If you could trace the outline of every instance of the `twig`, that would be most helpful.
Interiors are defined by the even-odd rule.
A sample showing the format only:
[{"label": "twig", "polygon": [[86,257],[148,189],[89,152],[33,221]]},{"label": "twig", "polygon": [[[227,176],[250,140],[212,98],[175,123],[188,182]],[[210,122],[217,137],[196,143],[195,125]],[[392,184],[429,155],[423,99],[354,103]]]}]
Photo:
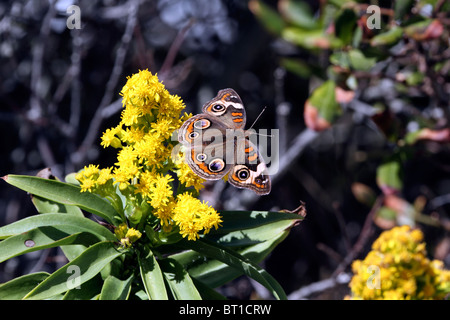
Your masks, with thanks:
[{"label": "twig", "polygon": [[122,35],[121,42],[116,54],[113,70],[112,71],[103,96],[98,108],[93,117],[84,140],[73,157],[74,163],[78,165],[83,162],[86,157],[88,151],[96,139],[103,119],[102,115],[105,108],[109,106],[112,100],[116,86],[121,75],[126,54],[132,39],[132,35],[137,21],[137,14],[140,0],[132,0],[130,3],[127,22],[124,34]]},{"label": "twig", "polygon": [[31,80],[30,87],[31,87],[30,110],[34,118],[40,117],[43,113],[40,94],[40,87],[42,76],[44,54],[46,45],[46,41],[50,32],[50,24],[51,20],[55,15],[56,11],[55,6],[56,1],[51,1],[49,5],[49,9],[46,14],[42,23],[40,31],[39,38],[36,42],[32,52],[32,57]]},{"label": "twig", "polygon": [[[276,108],[276,122],[278,128],[288,128],[288,118],[290,114],[291,110],[291,105],[285,101],[284,88],[284,84],[285,80],[286,72],[283,68],[277,68],[274,73],[275,100]],[[287,130],[280,130],[279,135],[279,150],[280,154],[284,154],[287,148],[287,140],[288,134]]]},{"label": "twig", "polygon": [[163,78],[168,75],[167,74],[173,65],[176,56],[185,38],[185,36],[187,32],[191,27],[194,24],[195,20],[191,19],[186,26],[181,29],[178,33],[170,48],[162,65],[159,72],[160,76],[161,79],[165,79]]},{"label": "twig", "polygon": [[310,284],[299,289],[293,292],[288,295],[288,300],[300,300],[305,299],[311,295],[317,293],[322,292],[328,289],[334,288],[335,286],[348,283],[351,279],[351,275],[347,273],[342,273],[332,277],[328,279],[323,280]]},{"label": "twig", "polygon": [[378,210],[382,205],[384,200],[384,196],[379,196],[376,201],[371,210],[367,216],[358,239],[346,256],[333,273],[333,277],[337,275],[344,271],[352,262],[362,250],[364,246],[369,239],[373,231],[373,219],[375,215]]}]

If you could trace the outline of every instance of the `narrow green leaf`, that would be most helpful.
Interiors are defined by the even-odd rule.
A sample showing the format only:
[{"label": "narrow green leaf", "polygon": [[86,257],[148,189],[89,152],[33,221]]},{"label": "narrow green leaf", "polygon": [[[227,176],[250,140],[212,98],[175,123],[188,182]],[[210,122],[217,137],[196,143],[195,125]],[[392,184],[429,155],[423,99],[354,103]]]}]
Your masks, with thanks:
[{"label": "narrow green leaf", "polygon": [[194,250],[206,256],[220,261],[239,270],[244,274],[252,278],[260,283],[265,287],[278,299],[287,299],[283,289],[274,278],[263,269],[253,262],[235,251],[223,246],[203,239],[195,241],[190,241],[182,239],[178,244],[186,249]]},{"label": "narrow green leaf", "polygon": [[0,240],[15,235],[20,234],[39,227],[50,226],[61,228],[68,233],[88,232],[94,234],[101,239],[115,241],[116,239],[115,235],[105,227],[87,218],[72,215],[52,213],[47,213],[28,217],[5,226],[0,227]]},{"label": "narrow green leaf", "polygon": [[353,9],[343,9],[340,13],[335,20],[335,32],[338,38],[341,39],[343,43],[347,45],[350,44],[353,38],[353,33],[357,26],[357,17]]},{"label": "narrow green leaf", "polygon": [[266,241],[276,237],[292,227],[301,217],[300,215],[296,215],[298,218],[294,220],[284,220],[285,215],[290,216],[294,214],[282,214],[277,216],[279,216],[281,220],[273,220],[272,222],[259,225],[252,228],[242,228],[241,230],[231,231],[227,233],[208,234],[204,237],[211,241],[227,246],[246,246]]},{"label": "narrow green leaf", "polygon": [[87,245],[98,242],[98,238],[90,233],[83,232],[72,234],[70,234],[61,229],[53,227],[38,227],[40,228],[33,229],[27,232],[10,237],[0,242],[0,262],[2,262],[16,256],[26,253],[59,246],[63,245],[80,244]]},{"label": "narrow green leaf", "polygon": [[395,1],[394,4],[394,19],[396,20],[400,20],[404,18],[406,16],[405,15],[409,14],[413,5],[415,1],[413,0],[403,0],[401,1]]},{"label": "narrow green leaf", "polygon": [[353,49],[348,52],[350,65],[354,70],[369,71],[376,63],[376,58],[369,58],[365,56],[364,55],[361,51],[357,49]]},{"label": "narrow green leaf", "polygon": [[86,282],[82,285],[76,287],[66,292],[62,299],[63,300],[89,300],[94,298],[95,296],[100,295],[101,290],[104,282],[99,273],[91,279]]},{"label": "narrow green leaf", "polygon": [[65,205],[76,206],[100,217],[113,224],[117,225],[121,222],[119,216],[112,205],[107,201],[96,195],[88,192],[80,192],[81,188],[78,186],[53,180],[38,178],[38,177],[15,175],[9,175],[2,178],[6,181],[6,182],[31,194]]},{"label": "narrow green leaf", "polygon": [[188,273],[180,263],[175,260],[170,258],[166,258],[159,261],[164,277],[168,284],[174,298],[178,300],[201,300],[201,296],[198,291]]},{"label": "narrow green leaf", "polygon": [[20,300],[29,292],[50,275],[45,272],[38,272],[18,277],[0,285],[0,300]]},{"label": "narrow green leaf", "polygon": [[131,285],[133,278],[132,274],[127,280],[121,280],[113,276],[107,277],[102,288],[99,300],[127,300],[131,291]]},{"label": "narrow green leaf", "polygon": [[337,49],[343,46],[342,41],[330,34],[325,33],[323,30],[314,29],[316,30],[305,30],[293,27],[286,27],[282,32],[282,38],[287,41],[293,43],[302,47],[306,49]]},{"label": "narrow green leaf", "polygon": [[276,11],[272,9],[262,1],[256,0],[251,0],[248,5],[250,10],[257,18],[266,29],[270,32],[276,35],[279,35],[285,26],[285,22],[281,17]]},{"label": "narrow green leaf", "polygon": [[311,9],[308,3],[304,2],[289,0],[280,0],[278,3],[278,8],[281,13],[286,20],[302,28],[307,29],[314,29],[318,27],[317,19],[315,19],[311,11]]},{"label": "narrow green leaf", "polygon": [[31,199],[35,207],[39,213],[64,213],[71,214],[79,216],[84,216],[80,208],[79,208],[75,206],[65,205],[37,196],[32,196],[32,198]]},{"label": "narrow green leaf", "polygon": [[[190,275],[201,281],[210,287],[214,288],[223,285],[237,277],[242,275],[245,273],[240,269],[236,268],[216,259],[205,259],[205,257],[197,252],[190,250],[188,251],[173,255],[171,257],[177,260],[187,268]],[[267,241],[236,250],[240,254],[254,263],[258,263],[261,261],[288,235],[289,231],[285,231],[276,237]]]},{"label": "narrow green leaf", "polygon": [[302,216],[297,214],[284,212],[258,211],[221,211],[220,214],[222,217],[223,222],[221,227],[216,230],[211,230],[209,234],[211,235],[220,234],[227,234],[233,231],[238,231],[244,229],[249,229],[261,226],[270,224],[274,222],[283,221],[289,221],[290,224],[303,220]]},{"label": "narrow green leaf", "polygon": [[164,278],[157,260],[152,251],[146,248],[147,252],[138,255],[138,261],[140,269],[141,278],[145,288],[145,290],[150,300],[167,300],[168,298],[166,288],[164,282]]},{"label": "narrow green leaf", "polygon": [[209,286],[208,286],[201,281],[193,277],[191,277],[195,285],[201,296],[202,300],[226,300],[226,297],[216,291]]},{"label": "narrow green leaf", "polygon": [[[34,195],[31,199],[35,207],[39,213],[64,213],[84,217],[82,210],[78,206],[65,205]],[[62,251],[69,261],[73,260],[77,256],[87,248],[81,245],[72,245],[70,246],[61,246]]]},{"label": "narrow green leaf", "polygon": [[388,46],[396,44],[401,38],[403,34],[403,29],[400,27],[395,26],[388,31],[377,35],[371,39],[370,44],[373,46],[379,46],[386,45]]},{"label": "narrow green leaf", "polygon": [[113,260],[124,253],[115,249],[113,242],[100,242],[90,247],[78,257],[53,273],[24,297],[24,299],[32,299],[36,300],[41,299],[47,299],[70,290],[79,285],[81,286],[96,275],[108,264]]}]

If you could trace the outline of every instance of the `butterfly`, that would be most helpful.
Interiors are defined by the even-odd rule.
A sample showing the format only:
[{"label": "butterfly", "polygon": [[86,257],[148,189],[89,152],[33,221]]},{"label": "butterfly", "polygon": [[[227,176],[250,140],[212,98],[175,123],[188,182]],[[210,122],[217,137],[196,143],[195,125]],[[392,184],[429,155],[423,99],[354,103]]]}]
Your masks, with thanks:
[{"label": "butterfly", "polygon": [[185,156],[186,162],[195,174],[206,180],[218,180],[228,175],[228,182],[238,188],[246,188],[252,190],[259,195],[264,195],[269,193],[271,189],[271,184],[266,165],[257,148],[250,138],[252,133],[244,130],[246,119],[245,108],[239,95],[232,89],[228,88],[219,91],[216,97],[204,104],[202,112],[186,120],[178,131],[178,139],[185,147]]}]

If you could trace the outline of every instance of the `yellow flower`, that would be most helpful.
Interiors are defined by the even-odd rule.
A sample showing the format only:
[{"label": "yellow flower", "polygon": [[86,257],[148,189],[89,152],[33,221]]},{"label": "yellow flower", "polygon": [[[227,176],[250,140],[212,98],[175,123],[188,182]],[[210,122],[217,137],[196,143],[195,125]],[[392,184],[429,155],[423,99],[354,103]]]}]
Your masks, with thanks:
[{"label": "yellow flower", "polygon": [[111,145],[111,146],[115,148],[119,148],[122,146],[120,141],[116,136],[117,133],[121,131],[121,127],[115,127],[117,128],[108,129],[104,132],[102,137],[101,138],[102,141],[101,144],[105,148]]},{"label": "yellow flower", "polygon": [[171,183],[173,180],[172,176],[159,174],[154,181],[150,186],[150,195],[149,193],[150,200],[149,202],[153,208],[158,208],[167,205],[171,196],[173,195]]},{"label": "yellow flower", "polygon": [[[170,199],[168,203],[162,206],[158,207],[156,211],[154,213],[157,218],[160,219],[162,227],[164,228],[168,228],[171,224],[173,216],[173,211],[175,207],[176,202],[172,199]],[[168,229],[164,229],[166,232],[171,231]]]},{"label": "yellow flower", "polygon": [[124,248],[127,248],[131,246],[131,244],[135,242],[142,236],[141,232],[133,228],[128,228],[126,224],[122,222],[122,224],[115,228],[114,232],[116,236],[119,240],[121,244]]},{"label": "yellow flower", "polygon": [[203,188],[204,188],[203,182],[204,184],[205,180],[204,179],[195,174],[185,162],[180,162],[177,167],[180,169],[176,170],[176,171],[179,181],[187,187],[189,187],[193,186],[196,190],[197,192]]},{"label": "yellow flower", "polygon": [[[450,271],[444,270],[442,262],[437,260],[431,261],[426,258],[425,245],[422,232],[418,229],[412,230],[407,226],[401,226],[382,233],[372,245],[372,249],[363,261],[357,260],[352,263],[352,268],[354,275],[349,285],[352,293],[351,299],[387,299],[443,299],[450,291]],[[380,288],[374,288],[371,283],[374,279],[380,282]],[[368,268],[377,269],[379,274],[367,273]]]},{"label": "yellow flower", "polygon": [[141,232],[133,228],[129,228],[125,236],[127,238],[128,238],[131,243],[133,243],[137,241],[142,235]]},{"label": "yellow flower", "polygon": [[81,192],[85,192],[87,191],[91,192],[96,186],[96,182],[98,175],[99,171],[98,166],[94,165],[90,165],[86,167],[85,165],[84,169],[77,173],[75,177],[80,182]]},{"label": "yellow flower", "polygon": [[174,212],[173,219],[175,223],[179,226],[181,235],[188,238],[188,240],[197,240],[199,237],[199,232],[204,229],[204,233],[208,233],[212,227],[217,229],[222,221],[219,215],[214,208],[210,207],[207,203],[202,202],[186,192],[177,196],[177,202],[173,211]]}]

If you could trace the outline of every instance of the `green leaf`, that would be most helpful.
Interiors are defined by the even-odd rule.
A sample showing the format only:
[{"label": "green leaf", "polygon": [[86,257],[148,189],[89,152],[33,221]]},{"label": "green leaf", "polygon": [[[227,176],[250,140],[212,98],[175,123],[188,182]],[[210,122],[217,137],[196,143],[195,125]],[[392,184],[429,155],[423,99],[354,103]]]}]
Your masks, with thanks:
[{"label": "green leaf", "polygon": [[34,205],[39,213],[64,213],[71,214],[79,216],[84,216],[80,208],[79,208],[75,206],[64,205],[38,196],[32,196],[32,201]]},{"label": "green leaf", "polygon": [[341,114],[341,110],[339,105],[336,100],[335,93],[336,85],[334,81],[328,80],[314,90],[310,96],[309,101],[310,105],[318,110],[320,117],[326,120],[330,123],[333,123],[337,117]]},{"label": "green leaf", "polygon": [[102,290],[103,281],[99,274],[90,279],[81,286],[76,287],[66,292],[62,299],[63,300],[89,300],[100,294],[101,288]]},{"label": "green leaf", "polygon": [[123,251],[116,250],[113,242],[100,242],[90,247],[75,259],[53,273],[25,296],[24,299],[32,299],[36,300],[41,299],[47,299],[72,289],[77,285],[81,286],[96,275],[108,264],[113,260],[123,254]]},{"label": "green leaf", "polygon": [[67,175],[66,174],[65,181],[68,183],[79,186],[80,184],[80,182],[75,178],[77,173],[73,172],[75,173],[71,173]]},{"label": "green leaf", "polygon": [[350,68],[350,61],[348,52],[340,51],[336,51],[331,54],[329,59],[332,64],[339,66],[343,68],[348,69]]},{"label": "green leaf", "polygon": [[390,46],[396,44],[401,38],[403,34],[403,29],[400,27],[396,26],[394,27],[388,31],[375,36],[371,39],[370,44],[373,46],[383,46],[385,45]]},{"label": "green leaf", "polygon": [[291,42],[304,48],[309,49],[337,49],[343,46],[342,41],[330,34],[328,34],[321,30],[304,30],[297,28],[291,27],[283,29],[282,36],[286,41]]},{"label": "green leaf", "polygon": [[246,275],[257,281],[267,288],[277,299],[287,299],[287,298],[282,288],[274,278],[263,269],[253,262],[235,251],[221,245],[205,240],[190,241],[183,239],[177,244],[187,249],[193,250],[201,254],[211,258],[216,259],[228,265],[237,269]]},{"label": "green leaf", "polygon": [[45,272],[38,272],[18,277],[0,285],[0,300],[20,300],[29,292],[50,275]]},{"label": "green leaf", "polygon": [[225,297],[213,289],[197,279],[193,277],[192,278],[193,282],[195,285],[200,294],[202,299],[205,300],[226,300],[226,297]]},{"label": "green leaf", "polygon": [[257,18],[266,29],[270,32],[276,35],[279,35],[285,26],[285,22],[278,13],[263,2],[258,0],[250,0],[248,5],[250,10]]},{"label": "green leaf", "polygon": [[245,246],[258,243],[269,240],[276,237],[285,231],[290,229],[294,224],[303,219],[301,215],[290,213],[276,212],[243,211],[239,212],[227,211],[229,212],[221,212],[223,221],[223,226],[216,231],[212,231],[204,238],[228,246]]},{"label": "green leaf", "polygon": [[269,224],[280,221],[286,221],[290,224],[303,220],[303,216],[298,214],[283,212],[259,211],[220,211],[220,215],[222,216],[222,226],[216,230],[212,229],[208,235],[221,234],[227,234],[233,231],[237,231],[245,229],[249,229]]},{"label": "green leaf", "polygon": [[63,245],[80,244],[87,245],[98,242],[98,238],[91,234],[85,232],[70,234],[60,229],[53,227],[38,227],[40,228],[33,229],[25,233],[16,235],[8,238],[0,242],[0,262],[2,262],[16,256],[26,253],[59,246]]},{"label": "green leaf", "polygon": [[401,1],[395,1],[394,6],[394,19],[396,20],[400,20],[404,18],[405,16],[406,15],[411,12],[411,9],[415,1],[413,0],[403,0]]},{"label": "green leaf", "polygon": [[292,23],[302,28],[307,29],[314,29],[318,27],[317,19],[315,19],[308,4],[304,2],[288,0],[280,0],[278,3],[279,10],[283,16],[287,21]]},{"label": "green leaf", "polygon": [[113,276],[109,276],[105,281],[100,294],[99,300],[127,300],[131,291],[131,285],[133,278],[132,274],[127,280],[121,280]]},{"label": "green leaf", "polygon": [[376,58],[367,58],[361,51],[357,49],[353,49],[348,52],[349,60],[351,67],[355,70],[365,71],[369,71],[376,63]]},{"label": "green leaf", "polygon": [[378,186],[383,190],[394,190],[398,191],[402,189],[403,183],[401,178],[402,174],[402,166],[401,162],[399,158],[394,156],[383,162],[377,169],[376,179]]},{"label": "green leaf", "polygon": [[114,234],[106,228],[99,224],[87,218],[64,214],[49,213],[47,214],[42,214],[29,217],[23,219],[2,227],[0,227],[0,240],[15,235],[20,234],[39,227],[48,226],[56,227],[70,234],[81,232],[88,232],[94,234],[101,239],[113,241],[117,240]]},{"label": "green leaf", "polygon": [[337,37],[346,45],[350,44],[353,39],[353,33],[357,26],[357,17],[353,9],[343,9],[337,17],[335,21],[335,32]]},{"label": "green leaf", "polygon": [[[236,268],[216,259],[205,259],[203,255],[191,250],[171,256],[172,257],[187,267],[190,275],[203,282],[210,287],[218,287],[225,284],[235,278],[244,274],[244,272],[240,269]],[[254,263],[258,263],[264,259],[279,243],[285,239],[289,232],[288,229],[270,240],[235,250],[240,254]]]},{"label": "green leaf", "polygon": [[188,273],[181,264],[174,259],[168,258],[160,260],[160,265],[163,272],[164,277],[168,284],[174,298],[178,300],[201,300],[201,296],[198,291]]},{"label": "green leaf", "polygon": [[168,298],[163,276],[157,260],[156,259],[152,251],[146,247],[146,252],[138,256],[138,261],[140,269],[141,278],[145,288],[145,290],[150,300],[167,300]]},{"label": "green leaf", "polygon": [[81,188],[71,184],[52,180],[29,176],[13,175],[8,175],[3,178],[6,182],[31,194],[65,205],[76,206],[100,217],[104,219],[108,222],[117,225],[120,223],[120,219],[115,209],[109,202],[94,194],[87,192],[80,193]]}]

